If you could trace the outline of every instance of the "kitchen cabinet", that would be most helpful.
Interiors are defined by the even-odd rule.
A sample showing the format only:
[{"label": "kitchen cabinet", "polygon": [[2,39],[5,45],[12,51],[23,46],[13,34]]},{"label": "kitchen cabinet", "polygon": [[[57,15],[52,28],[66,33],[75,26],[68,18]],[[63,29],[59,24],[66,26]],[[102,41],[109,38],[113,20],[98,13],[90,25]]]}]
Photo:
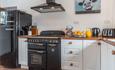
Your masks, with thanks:
[{"label": "kitchen cabinet", "polygon": [[115,50],[115,47],[103,41],[89,40],[84,40],[83,43],[83,70],[115,70],[115,55],[112,55],[112,51]]},{"label": "kitchen cabinet", "polygon": [[82,40],[70,40],[62,39],[61,42],[61,62],[62,70],[82,70],[82,51],[83,47],[82,44]]},{"label": "kitchen cabinet", "polygon": [[62,64],[62,70],[99,70],[101,69],[100,65],[101,67],[100,63],[101,65],[101,46],[100,46],[98,41],[96,40],[70,40],[65,39],[61,40],[61,56],[62,56],[61,58],[62,62],[61,60]]},{"label": "kitchen cabinet", "polygon": [[100,66],[101,62],[100,64],[101,60],[99,59],[101,58],[101,54],[100,56],[101,52],[101,46],[100,46],[98,41],[96,40],[83,40],[83,70],[100,70],[101,67]]},{"label": "kitchen cabinet", "polygon": [[115,70],[115,55],[112,54],[112,51],[115,50],[115,46],[113,46],[109,44],[102,41],[101,44],[101,70]]},{"label": "kitchen cabinet", "polygon": [[[112,55],[112,51],[115,50],[115,46],[113,46],[103,41],[91,40],[84,40],[68,39],[61,39],[61,66],[62,70],[115,70],[115,55]],[[21,67],[24,68],[28,68],[28,46],[27,42],[24,42],[28,39],[26,38],[19,38],[19,64],[21,64]]]},{"label": "kitchen cabinet", "polygon": [[27,38],[19,38],[18,51],[19,51],[18,54],[19,58],[18,56],[18,62],[21,66],[21,68],[28,68],[28,46],[27,41],[26,43]]}]

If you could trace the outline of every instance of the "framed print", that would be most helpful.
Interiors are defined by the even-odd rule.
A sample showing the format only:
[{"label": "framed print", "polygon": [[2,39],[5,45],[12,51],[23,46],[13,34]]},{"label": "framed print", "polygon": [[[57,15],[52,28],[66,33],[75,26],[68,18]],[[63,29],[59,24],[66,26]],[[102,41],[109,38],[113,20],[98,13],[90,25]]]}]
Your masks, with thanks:
[{"label": "framed print", "polygon": [[83,14],[88,13],[100,13],[101,11],[101,0],[75,0],[75,10],[76,14],[80,14],[85,13]]}]

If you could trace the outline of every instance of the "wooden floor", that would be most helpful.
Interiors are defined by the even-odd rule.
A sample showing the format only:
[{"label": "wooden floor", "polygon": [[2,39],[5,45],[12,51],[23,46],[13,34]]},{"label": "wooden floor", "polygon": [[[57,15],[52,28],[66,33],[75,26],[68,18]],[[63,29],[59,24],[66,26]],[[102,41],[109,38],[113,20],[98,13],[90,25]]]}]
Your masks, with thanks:
[{"label": "wooden floor", "polygon": [[0,66],[0,70],[26,70],[26,69],[14,68],[5,68],[2,66]]}]

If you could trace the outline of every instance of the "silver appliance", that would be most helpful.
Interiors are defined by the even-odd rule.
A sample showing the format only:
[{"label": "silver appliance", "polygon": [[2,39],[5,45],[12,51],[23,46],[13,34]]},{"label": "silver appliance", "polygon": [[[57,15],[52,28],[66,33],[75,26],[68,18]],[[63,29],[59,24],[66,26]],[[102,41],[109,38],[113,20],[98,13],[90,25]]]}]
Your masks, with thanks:
[{"label": "silver appliance", "polygon": [[46,0],[46,3],[42,4],[38,6],[32,7],[30,8],[41,13],[56,12],[64,12],[65,10],[62,5],[55,2],[55,0]]},{"label": "silver appliance", "polygon": [[28,27],[32,25],[32,17],[31,15],[21,11],[17,10],[13,10],[9,11],[3,11],[7,13],[7,15],[1,14],[7,18],[2,19],[6,21],[2,22],[2,25],[0,25],[1,30],[0,31],[0,50],[2,53],[0,57],[0,64],[5,67],[13,68],[18,66],[18,36],[23,35],[27,35],[27,30],[22,29],[25,28],[27,28],[25,29],[30,28]]},{"label": "silver appliance", "polygon": [[103,37],[115,38],[115,29],[113,28],[105,28],[107,29],[103,29],[102,34]]}]

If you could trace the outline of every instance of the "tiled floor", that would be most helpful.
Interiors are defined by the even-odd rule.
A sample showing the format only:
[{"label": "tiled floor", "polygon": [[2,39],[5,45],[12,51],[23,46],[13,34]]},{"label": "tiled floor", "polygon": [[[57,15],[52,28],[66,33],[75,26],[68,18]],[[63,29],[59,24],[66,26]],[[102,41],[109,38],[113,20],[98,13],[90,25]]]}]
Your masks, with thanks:
[{"label": "tiled floor", "polygon": [[0,66],[0,70],[25,70],[27,69],[23,69],[15,68],[17,69],[11,68],[5,68],[2,66]]}]

